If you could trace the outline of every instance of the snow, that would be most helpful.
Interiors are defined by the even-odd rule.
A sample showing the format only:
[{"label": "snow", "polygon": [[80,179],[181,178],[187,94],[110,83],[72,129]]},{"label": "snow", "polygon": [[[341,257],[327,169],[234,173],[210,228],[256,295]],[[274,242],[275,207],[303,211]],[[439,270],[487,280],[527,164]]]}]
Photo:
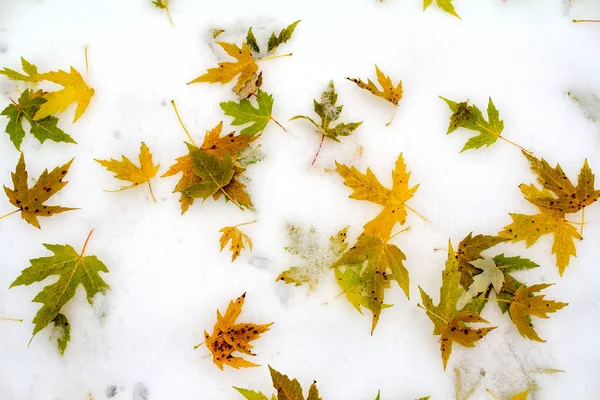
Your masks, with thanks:
[{"label": "snow", "polygon": [[[524,157],[511,145],[500,141],[491,148],[458,153],[471,133],[463,129],[446,136],[450,111],[439,95],[458,101],[469,100],[483,109],[490,95],[505,122],[504,136],[561,166],[573,180],[586,157],[595,173],[600,173],[600,129],[566,93],[600,94],[600,24],[572,24],[571,18],[600,19],[600,2],[591,0],[497,0],[453,0],[461,21],[432,6],[424,13],[421,0],[272,0],[170,1],[174,26],[150,1],[0,0],[0,66],[18,69],[21,55],[45,71],[73,66],[84,73],[83,47],[88,45],[90,69],[83,77],[97,91],[86,114],[72,126],[74,107],[62,115],[60,124],[79,144],[38,143],[29,135],[22,144],[31,177],[75,157],[66,188],[53,197],[53,203],[82,209],[42,220],[39,231],[15,216],[1,220],[0,316],[25,319],[24,324],[0,320],[0,400],[86,400],[88,392],[97,399],[241,399],[232,385],[271,393],[267,363],[308,386],[315,379],[324,399],[359,400],[374,399],[379,388],[383,399],[454,399],[455,368],[460,369],[465,386],[476,385],[472,399],[490,399],[487,388],[504,399],[535,385],[532,399],[600,399],[600,345],[596,334],[600,329],[598,246],[600,239],[600,205],[586,209],[585,240],[577,244],[577,256],[560,279],[548,235],[527,250],[523,243],[497,246],[491,253],[530,257],[543,267],[516,275],[526,283],[551,282],[547,297],[571,304],[547,320],[534,319],[534,326],[547,343],[528,342],[496,307],[488,306],[482,316],[499,327],[470,350],[456,345],[445,373],[442,368],[438,340],[425,313],[417,307],[419,284],[437,301],[446,252],[433,250],[446,247],[449,237],[455,245],[469,232],[494,234],[510,222],[509,212],[535,212],[516,186],[536,181]],[[289,132],[270,123],[260,141],[266,158],[246,171],[256,212],[242,212],[225,201],[197,203],[182,217],[172,178],[152,180],[158,202],[154,204],[145,186],[118,193],[104,192],[120,184],[92,159],[136,155],[142,140],[149,146],[163,173],[185,150],[185,136],[169,103],[173,98],[195,139],[224,119],[218,103],[233,98],[230,85],[185,84],[224,58],[210,43],[213,28],[226,29],[220,40],[240,43],[251,25],[259,42],[300,18],[293,39],[279,49],[294,56],[262,62],[264,88],[275,96],[274,116]],[[411,300],[395,285],[385,298],[395,306],[384,311],[373,336],[369,335],[371,316],[358,314],[330,280],[313,292],[275,282],[276,275],[298,261],[286,251],[288,223],[315,228],[327,238],[348,224],[352,241],[380,207],[348,198],[350,191],[331,170],[335,159],[364,171],[368,165],[386,186],[391,184],[390,172],[401,151],[419,189],[410,204],[427,217],[428,223],[409,213],[408,230],[392,240],[406,253],[411,280]],[[47,255],[41,243],[71,244],[78,250],[91,229],[95,229],[86,252],[98,256],[112,272],[103,277],[112,287],[90,307],[81,289],[64,311],[72,324],[72,340],[61,358],[45,329],[30,343],[32,319],[40,305],[30,301],[44,284],[7,289],[30,259]],[[259,368],[218,371],[205,348],[193,349],[215,322],[215,310],[247,291],[241,320],[276,324],[255,343]],[[340,122],[365,121],[359,129],[340,144],[326,141],[315,167],[309,166],[320,140],[308,123],[287,120],[297,114],[311,115],[312,105],[332,78],[344,109]],[[393,107],[342,78],[349,76],[373,79],[375,63],[395,80],[402,79],[405,93],[392,125],[386,128]],[[258,223],[242,227],[253,239],[254,249],[230,264],[231,255],[218,249],[219,228],[258,219]],[[4,133],[0,138],[0,177],[6,186],[19,156]],[[24,85],[0,78],[0,108],[16,97]],[[535,372],[547,367],[568,372],[548,375]],[[1,214],[12,210],[5,200]]]}]

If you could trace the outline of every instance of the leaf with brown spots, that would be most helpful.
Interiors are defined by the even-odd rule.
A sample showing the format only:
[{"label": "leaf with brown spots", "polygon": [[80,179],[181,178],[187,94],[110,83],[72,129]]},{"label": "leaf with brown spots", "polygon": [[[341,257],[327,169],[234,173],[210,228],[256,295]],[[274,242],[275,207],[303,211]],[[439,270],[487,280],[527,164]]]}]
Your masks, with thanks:
[{"label": "leaf with brown spots", "polygon": [[344,180],[344,184],[354,191],[349,197],[353,199],[370,201],[384,207],[379,215],[365,225],[362,235],[376,236],[387,242],[396,223],[405,224],[407,215],[407,209],[419,214],[405,203],[412,198],[419,185],[409,187],[410,172],[407,171],[402,154],[400,154],[396,162],[395,168],[392,174],[392,190],[384,187],[370,169],[366,169],[366,174],[361,173],[354,167],[350,167],[336,162],[337,171]]},{"label": "leaf with brown spots", "polygon": [[[394,114],[403,95],[402,82],[401,80],[395,87],[389,76],[386,76],[375,64],[377,79],[383,90],[379,89],[374,82],[369,79],[366,84],[361,79],[351,78],[345,78],[355,83],[357,86],[370,92],[376,96],[382,98],[390,103],[394,106]],[[394,117],[392,115],[392,119],[385,125],[389,126],[392,122]]]},{"label": "leaf with brown spots", "polygon": [[440,291],[440,299],[439,304],[435,306],[431,297],[420,287],[421,297],[423,304],[418,306],[426,310],[428,316],[434,325],[433,335],[440,335],[440,347],[444,369],[444,371],[452,351],[452,347],[454,342],[466,347],[474,347],[476,342],[496,327],[474,329],[466,325],[472,323],[485,323],[489,322],[479,316],[484,303],[483,296],[476,297],[463,308],[457,310],[457,303],[464,291],[460,284],[461,274],[458,269],[458,262],[450,242],[445,269],[442,274],[442,285]]},{"label": "leaf with brown spots", "polygon": [[[358,264],[362,265],[367,260],[366,268],[360,274],[360,281],[368,281],[368,308],[373,314],[371,333],[372,335],[384,307],[385,288],[389,288],[391,281],[396,281],[405,294],[409,299],[409,274],[404,265],[406,257],[398,247],[392,244],[388,244],[378,237],[363,235],[358,240],[356,244],[345,252],[332,266],[334,268],[342,266],[352,266]],[[352,298],[347,298],[357,307]]]},{"label": "leaf with brown spots", "polygon": [[153,165],[152,155],[147,145],[142,141],[139,155],[140,167],[136,166],[129,158],[122,156],[122,160],[120,161],[114,159],[106,160],[101,160],[95,159],[98,163],[104,167],[109,171],[115,173],[115,178],[131,182],[133,185],[124,186],[116,191],[120,191],[132,188],[144,183],[148,184],[149,189],[152,199],[156,202],[150,182],[150,179],[155,176],[161,164]]},{"label": "leaf with brown spots", "polygon": [[256,356],[251,350],[253,347],[250,342],[259,338],[261,334],[269,330],[272,323],[264,324],[260,325],[251,323],[235,323],[241,313],[245,298],[245,294],[234,301],[230,301],[229,306],[223,316],[217,309],[217,321],[211,334],[204,330],[205,342],[206,346],[213,355],[213,362],[222,371],[225,364],[235,369],[260,366],[240,357],[234,356],[233,353],[238,352],[252,356]]},{"label": "leaf with brown spots", "polygon": [[545,299],[545,295],[536,295],[532,294],[552,286],[552,284],[537,284],[528,287],[523,284],[518,288],[510,304],[509,312],[512,320],[516,326],[519,332],[522,336],[535,341],[544,342],[535,331],[531,320],[531,316],[547,319],[549,317],[548,313],[556,312],[569,304]]},{"label": "leaf with brown spots", "polygon": [[458,269],[461,273],[461,284],[464,289],[467,290],[473,282],[473,276],[481,272],[481,270],[473,266],[470,262],[484,258],[481,253],[486,250],[508,240],[508,239],[495,236],[479,234],[473,237],[471,231],[459,244],[455,256],[458,261]]},{"label": "leaf with brown spots", "polygon": [[[556,263],[561,277],[569,263],[571,256],[576,256],[576,251],[574,239],[582,239],[584,219],[584,208],[596,202],[600,196],[600,191],[594,188],[595,178],[586,160],[579,174],[577,187],[571,182],[558,164],[554,169],[543,159],[538,159],[524,152],[522,153],[528,158],[532,171],[538,175],[538,181],[542,186],[541,190],[534,185],[520,184],[520,188],[526,199],[540,209],[540,213],[534,215],[512,214],[513,223],[505,227],[499,236],[515,242],[525,240],[527,247],[532,246],[541,236],[551,233],[555,236],[551,253],[556,255]],[[581,211],[581,223],[579,232],[567,218],[565,214],[576,213]]]},{"label": "leaf with brown spots", "polygon": [[241,224],[231,227],[226,227],[221,229],[222,235],[220,239],[220,250],[222,251],[225,247],[229,241],[231,241],[230,248],[229,248],[232,253],[232,263],[239,256],[241,252],[245,248],[246,244],[251,251],[252,249],[252,242],[249,236],[242,232],[239,228],[239,226],[250,224],[256,222],[256,221]]},{"label": "leaf with brown spots", "polygon": [[55,168],[49,173],[47,169],[42,173],[33,187],[29,188],[28,183],[28,175],[23,153],[22,152],[15,170],[11,175],[13,183],[13,189],[4,186],[5,192],[11,204],[18,209],[0,218],[19,212],[24,220],[35,227],[40,228],[38,217],[48,217],[59,213],[77,209],[58,206],[47,206],[43,204],[57,192],[63,188],[68,182],[62,180],[68,172],[73,159],[64,165]]},{"label": "leaf with brown spots", "polygon": [[[273,385],[277,392],[277,395],[272,395],[271,400],[323,400],[319,395],[318,390],[316,386],[316,382],[313,382],[309,389],[308,397],[304,397],[302,388],[297,379],[291,379],[286,375],[282,374],[274,369],[269,364],[269,368]],[[263,393],[250,390],[233,387],[248,400],[269,400]]]}]

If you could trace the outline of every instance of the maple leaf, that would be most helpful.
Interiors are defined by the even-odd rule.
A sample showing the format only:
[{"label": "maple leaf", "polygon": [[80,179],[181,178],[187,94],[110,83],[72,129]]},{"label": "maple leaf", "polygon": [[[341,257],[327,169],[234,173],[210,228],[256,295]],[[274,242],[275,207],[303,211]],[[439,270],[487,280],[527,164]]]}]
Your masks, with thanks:
[{"label": "maple leaf", "polygon": [[57,127],[58,119],[52,115],[35,121],[34,117],[40,108],[47,100],[43,98],[44,92],[40,90],[35,92],[26,89],[21,95],[16,103],[11,104],[4,109],[0,115],[6,116],[9,120],[6,126],[5,131],[9,136],[16,149],[20,151],[20,146],[25,135],[25,131],[22,124],[24,119],[28,121],[30,125],[30,133],[41,143],[48,139],[57,142],[77,143],[72,137]]},{"label": "maple leaf", "polygon": [[204,74],[187,83],[190,84],[203,82],[214,83],[219,83],[224,84],[229,82],[239,75],[235,88],[235,92],[239,93],[244,86],[253,76],[258,71],[258,67],[247,44],[243,42],[241,50],[237,45],[224,42],[215,42],[229,55],[237,60],[237,62],[220,62],[218,68],[211,68]]},{"label": "maple leaf", "polygon": [[11,174],[13,185],[13,189],[4,186],[5,192],[11,204],[18,209],[5,216],[15,213],[20,212],[22,217],[26,222],[35,227],[40,228],[38,217],[48,217],[52,215],[76,209],[58,206],[46,206],[44,203],[52,196],[64,187],[68,182],[62,180],[68,172],[73,159],[62,166],[54,168],[49,174],[47,169],[40,175],[35,185],[29,189],[28,184],[28,175],[23,153],[22,152],[16,167],[15,172]]},{"label": "maple leaf", "polygon": [[251,352],[252,346],[249,342],[258,339],[262,333],[268,331],[272,323],[264,324],[260,325],[251,323],[235,323],[240,314],[245,300],[245,293],[235,300],[230,302],[224,316],[217,309],[217,320],[211,335],[204,331],[205,342],[206,346],[213,355],[213,362],[219,369],[223,370],[224,364],[236,369],[241,368],[260,366],[240,357],[233,356],[232,354],[237,351],[247,355],[254,356],[255,354]]},{"label": "maple leaf", "polygon": [[348,246],[346,239],[348,227],[341,229],[337,234],[330,237],[329,242],[323,243],[320,236],[312,226],[308,232],[297,226],[288,225],[288,237],[290,244],[284,249],[292,254],[297,256],[303,260],[302,264],[294,266],[282,272],[276,279],[276,281],[281,281],[287,284],[293,284],[298,287],[303,284],[307,284],[312,292],[326,275],[330,273],[331,266],[341,255]]},{"label": "maple leaf", "polygon": [[512,397],[511,400],[527,400],[528,395],[529,393],[529,389],[526,390]]},{"label": "maple leaf", "polygon": [[[93,304],[93,299],[96,294],[105,292],[110,286],[100,276],[100,272],[108,273],[106,266],[95,256],[84,256],[85,250],[91,235],[91,231],[85,242],[82,251],[78,254],[71,245],[43,244],[54,255],[30,260],[31,265],[22,271],[19,277],[11,284],[9,288],[41,282],[51,276],[58,275],[59,277],[57,281],[43,288],[43,289],[32,301],[43,304],[32,321],[35,325],[33,332],[34,336],[52,322],[60,324],[68,323],[65,316],[59,316],[62,309],[74,296],[80,284],[84,288],[89,304]],[[58,339],[58,350],[63,353],[70,336],[70,329]]]},{"label": "maple leaf", "polygon": [[273,120],[272,116],[273,96],[258,89],[256,95],[258,107],[254,107],[250,101],[246,99],[242,99],[238,103],[234,101],[222,102],[220,106],[226,116],[230,116],[234,118],[230,125],[237,126],[250,123],[252,124],[242,129],[240,133],[249,136],[253,136],[262,133],[269,121]]},{"label": "maple leaf", "polygon": [[468,289],[459,299],[457,303],[457,308],[459,309],[463,307],[471,301],[475,297],[481,293],[486,292],[490,285],[494,288],[496,294],[500,294],[505,281],[505,274],[499,269],[497,267],[494,259],[487,258],[473,261],[470,262],[473,266],[482,271],[473,277],[473,282]]},{"label": "maple leaf", "polygon": [[[211,130],[207,131],[200,149],[206,153],[219,159],[223,157],[226,153],[230,153],[232,158],[239,159],[241,152],[245,150],[258,136],[237,135],[233,132],[221,137],[223,123],[222,121]],[[193,172],[193,164],[188,151],[188,154],[177,158],[175,163],[161,177],[167,177],[175,175],[181,172],[182,176],[174,188],[174,192],[181,192],[180,201],[183,215],[193,203],[195,199],[182,192],[193,184],[199,183],[203,180]],[[252,203],[248,195],[245,191],[245,185],[236,179],[245,171],[240,167],[236,167],[234,171],[234,175],[230,183],[223,187],[223,191],[236,202],[246,207],[252,207]],[[221,192],[216,192],[213,196],[218,199]]]},{"label": "maple leaf", "polygon": [[509,305],[516,291],[522,284],[510,274],[513,272],[531,269],[539,267],[539,265],[532,261],[518,256],[510,257],[505,257],[504,254],[500,254],[493,257],[493,260],[496,266],[504,275],[504,282],[502,286],[501,291],[496,293],[496,297],[502,301],[495,302],[503,313],[508,312]]},{"label": "maple leaf", "polygon": [[220,239],[220,250],[222,251],[228,242],[231,241],[230,248],[232,255],[232,263],[240,254],[242,249],[245,249],[245,245],[247,245],[251,251],[252,247],[252,242],[250,237],[241,231],[238,227],[244,225],[251,224],[257,221],[250,222],[241,224],[231,227],[226,227],[221,229],[222,235]]},{"label": "maple leaf", "polygon": [[[395,88],[389,76],[386,76],[375,64],[377,79],[383,90],[379,90],[375,83],[370,80],[366,83],[359,79],[353,78],[345,78],[353,82],[361,88],[367,90],[376,96],[382,98],[391,103],[394,107],[394,113],[403,94],[402,81],[400,81]],[[394,117],[392,115],[392,119],[385,125],[389,126],[392,122]]]},{"label": "maple leaf", "polygon": [[484,299],[480,297],[474,299],[463,308],[457,309],[457,302],[464,292],[460,284],[461,275],[458,269],[458,262],[450,242],[445,269],[442,273],[442,285],[440,289],[440,303],[434,307],[433,300],[419,285],[423,307],[434,326],[433,335],[440,335],[440,347],[444,369],[445,371],[447,363],[452,351],[452,347],[454,342],[466,347],[474,347],[476,342],[497,327],[491,327],[476,329],[471,328],[465,324],[472,323],[489,323],[479,315],[483,306]]},{"label": "maple leaf", "polygon": [[198,183],[194,183],[182,191],[186,196],[205,199],[213,195],[231,182],[234,174],[234,163],[230,153],[227,152],[220,160],[213,156],[187,143],[191,160],[193,166],[192,171],[202,180]]},{"label": "maple leaf", "polygon": [[[274,388],[277,390],[277,396],[273,395],[270,399],[274,400],[305,400],[301,386],[297,379],[291,379],[286,375],[282,374],[274,369],[269,364],[269,368]],[[241,388],[233,387],[248,400],[269,400],[263,393]],[[313,382],[309,389],[308,397],[306,397],[306,400],[323,400],[319,396],[318,390],[316,386],[316,382]]]},{"label": "maple leaf", "polygon": [[379,237],[363,235],[358,240],[356,244],[345,252],[332,266],[333,268],[345,265],[361,264],[368,260],[365,270],[361,274],[361,281],[363,275],[370,280],[370,285],[368,294],[369,298],[369,307],[367,307],[373,314],[371,333],[372,334],[378,322],[383,306],[385,288],[389,286],[389,281],[396,281],[404,292],[407,298],[409,298],[409,275],[403,263],[406,257],[402,251],[396,246],[392,244],[387,244]]},{"label": "maple leaf", "polygon": [[150,179],[155,176],[161,164],[153,165],[152,156],[149,149],[146,144],[142,142],[139,156],[140,166],[139,168],[128,158],[122,155],[122,160],[120,161],[114,159],[106,160],[94,159],[109,171],[115,173],[115,178],[131,182],[133,184],[129,186],[124,186],[116,191],[126,190],[144,183],[148,184],[152,199],[156,202],[150,182]]},{"label": "maple leaf", "polygon": [[37,66],[28,62],[25,58],[21,57],[22,68],[26,75],[20,73],[14,70],[8,68],[4,68],[0,71],[0,75],[4,75],[12,80],[23,81],[27,82],[36,83],[40,81],[40,75]]},{"label": "maple leaf", "polygon": [[451,116],[448,131],[448,135],[460,127],[480,132],[479,134],[469,139],[464,146],[461,151],[480,148],[484,145],[488,147],[496,142],[500,138],[518,147],[515,143],[509,141],[501,136],[504,126],[504,122],[499,117],[499,113],[490,96],[487,110],[488,118],[487,122],[482,113],[476,105],[468,105],[468,102],[457,103],[441,96],[439,97],[446,102],[454,114]]},{"label": "maple leaf", "polygon": [[533,295],[533,293],[538,292],[553,285],[551,284],[536,284],[528,287],[521,285],[517,290],[510,304],[509,312],[512,320],[516,326],[519,332],[522,336],[534,341],[545,342],[538,335],[535,330],[531,321],[531,316],[547,319],[549,317],[548,313],[555,312],[567,306],[569,304],[545,299],[545,295]]},{"label": "maple leaf", "polygon": [[385,241],[389,240],[393,227],[398,223],[405,224],[407,215],[407,209],[417,213],[410,207],[406,203],[414,194],[418,188],[418,184],[409,189],[410,172],[407,172],[402,154],[400,154],[396,162],[395,168],[392,172],[393,185],[391,190],[381,184],[371,170],[367,168],[366,174],[362,174],[354,167],[350,167],[336,162],[337,171],[344,180],[344,184],[354,191],[349,197],[353,199],[373,202],[384,207],[379,215],[365,225],[362,235],[370,235],[378,237]]},{"label": "maple leaf", "polygon": [[[444,11],[450,14],[455,16],[460,19],[460,16],[456,13],[452,0],[434,0],[436,1],[436,5]],[[433,2],[433,0],[424,0],[424,10],[426,10]]]},{"label": "maple leaf", "polygon": [[338,136],[348,136],[362,124],[362,122],[340,123],[335,126],[331,127],[330,124],[339,119],[344,105],[336,105],[338,97],[334,85],[333,81],[330,81],[328,88],[322,94],[320,103],[314,100],[314,111],[321,119],[321,123],[317,124],[313,119],[307,116],[301,115],[294,116],[291,120],[301,119],[305,119],[312,123],[317,129],[317,133],[332,140],[339,142]]},{"label": "maple leaf", "polygon": [[479,234],[473,237],[471,232],[460,242],[455,255],[459,264],[458,269],[461,273],[461,284],[466,291],[469,288],[473,282],[473,276],[481,272],[481,270],[476,267],[471,263],[472,261],[484,258],[481,254],[482,252],[503,242],[507,241],[507,239],[496,236],[486,235]]},{"label": "maple leaf", "polygon": [[77,106],[73,122],[76,122],[83,114],[86,110],[95,91],[86,84],[81,75],[75,68],[71,67],[69,73],[62,70],[44,73],[39,75],[39,80],[46,80],[63,86],[64,88],[58,91],[45,93],[44,97],[47,101],[41,105],[34,118],[36,120],[40,120],[56,113],[65,111],[72,103],[77,103]]}]

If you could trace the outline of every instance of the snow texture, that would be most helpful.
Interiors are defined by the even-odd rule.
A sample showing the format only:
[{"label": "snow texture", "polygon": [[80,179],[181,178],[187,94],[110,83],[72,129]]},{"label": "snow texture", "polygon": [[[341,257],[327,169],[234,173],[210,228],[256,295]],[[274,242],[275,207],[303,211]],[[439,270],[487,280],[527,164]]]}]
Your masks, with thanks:
[{"label": "snow texture", "polygon": [[[593,0],[521,0],[453,0],[462,21],[432,6],[423,13],[421,0],[223,0],[217,1],[171,0],[173,24],[150,1],[0,0],[0,66],[18,69],[21,55],[44,71],[76,67],[96,91],[87,113],[73,126],[73,107],[61,116],[61,125],[79,144],[38,143],[28,135],[23,144],[31,177],[75,157],[66,188],[52,198],[59,204],[82,208],[43,220],[39,231],[15,216],[1,220],[0,316],[25,319],[24,324],[0,320],[0,400],[87,400],[89,392],[95,400],[168,400],[241,399],[232,385],[270,392],[268,364],[308,385],[315,379],[325,400],[373,400],[379,388],[383,399],[409,400],[430,394],[434,400],[455,398],[455,368],[460,371],[464,392],[475,388],[471,399],[490,399],[487,388],[504,399],[531,387],[533,399],[600,399],[600,324],[599,281],[600,205],[586,209],[585,240],[577,243],[577,256],[560,279],[547,235],[528,250],[522,243],[502,245],[489,254],[523,255],[542,266],[516,275],[524,283],[550,282],[547,296],[571,304],[548,319],[533,322],[546,343],[528,342],[496,307],[488,306],[482,316],[499,326],[470,350],[456,345],[445,373],[431,322],[417,305],[419,284],[437,300],[446,253],[435,248],[445,248],[449,237],[455,245],[469,232],[494,234],[511,221],[508,212],[535,212],[516,186],[536,181],[520,151],[503,141],[477,151],[459,152],[470,133],[462,129],[446,136],[450,111],[438,95],[483,106],[491,95],[505,123],[504,136],[561,166],[574,180],[584,160],[600,175],[600,129],[567,93],[600,94],[600,24],[574,24],[571,19],[600,19],[600,2]],[[275,95],[274,115],[290,132],[270,123],[260,141],[266,158],[247,169],[256,212],[243,212],[225,201],[196,203],[181,217],[174,178],[152,180],[158,203],[153,203],[145,186],[117,193],[104,192],[118,184],[94,159],[136,154],[142,140],[151,148],[162,172],[185,151],[185,136],[169,103],[175,99],[185,122],[197,140],[224,118],[218,103],[232,99],[231,85],[185,84],[225,58],[212,39],[213,28],[225,29],[219,40],[241,43],[250,25],[262,47],[269,35],[301,18],[293,38],[277,50],[295,55],[261,63],[265,89]],[[391,184],[390,170],[401,151],[419,188],[411,203],[429,222],[409,213],[408,230],[392,240],[406,253],[412,283],[410,301],[395,284],[385,300],[395,306],[384,311],[373,337],[369,333],[371,317],[356,312],[332,281],[313,292],[274,281],[277,275],[296,261],[285,249],[287,223],[316,227],[326,238],[348,224],[350,243],[359,235],[362,225],[379,213],[380,206],[347,198],[351,192],[331,170],[335,160],[373,170],[386,186]],[[41,243],[71,244],[79,250],[89,230],[95,229],[86,252],[98,256],[111,271],[104,277],[112,288],[90,308],[81,289],[64,311],[72,325],[72,340],[63,358],[49,340],[51,329],[44,330],[29,344],[33,318],[40,305],[30,301],[44,284],[7,289],[30,259],[47,255]],[[205,348],[193,349],[215,322],[215,311],[246,291],[243,321],[276,322],[256,344],[258,368],[218,371]],[[333,78],[346,121],[364,120],[362,126],[339,144],[326,141],[315,167],[310,165],[320,139],[308,124],[288,118],[312,112],[312,102]],[[347,76],[374,77],[374,63],[395,80],[402,79],[405,91],[392,126],[386,128],[393,107],[343,79]],[[231,264],[229,252],[218,252],[219,228],[257,219],[258,223],[244,227],[255,247]],[[7,185],[19,155],[3,132],[0,138],[0,178]],[[9,104],[25,86],[1,78],[0,107]],[[84,48],[89,48],[89,72],[85,73]],[[567,373],[538,373],[543,368],[562,369]],[[4,200],[1,214],[12,210]]]}]

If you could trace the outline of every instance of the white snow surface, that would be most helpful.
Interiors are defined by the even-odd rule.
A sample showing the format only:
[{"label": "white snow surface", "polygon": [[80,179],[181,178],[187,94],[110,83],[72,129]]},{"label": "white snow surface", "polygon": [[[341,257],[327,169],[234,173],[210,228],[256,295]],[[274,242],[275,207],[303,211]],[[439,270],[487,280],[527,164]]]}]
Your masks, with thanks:
[{"label": "white snow surface", "polygon": [[[550,234],[528,249],[523,243],[501,245],[485,254],[520,255],[534,260],[542,267],[515,275],[525,283],[557,283],[546,291],[547,296],[570,304],[547,320],[533,318],[544,344],[523,339],[509,319],[491,304],[482,315],[498,327],[470,350],[455,344],[446,373],[442,367],[438,341],[429,318],[419,307],[418,284],[437,300],[446,253],[448,238],[456,245],[468,232],[495,234],[511,221],[508,212],[533,213],[537,210],[522,197],[517,184],[536,182],[519,150],[501,140],[490,148],[458,153],[472,132],[462,129],[446,136],[450,110],[438,96],[470,101],[484,110],[490,95],[505,123],[504,136],[563,168],[573,180],[587,157],[591,169],[600,174],[600,130],[567,94],[570,90],[600,94],[600,24],[574,24],[572,18],[600,18],[600,4],[593,0],[489,0],[453,0],[461,21],[433,5],[423,13],[421,0],[270,0],[170,1],[174,26],[150,1],[0,0],[0,66],[19,70],[21,55],[44,71],[76,67],[96,92],[86,114],[73,126],[74,106],[62,115],[60,124],[79,144],[46,143],[42,146],[29,134],[22,145],[31,178],[74,157],[67,186],[50,202],[81,209],[41,220],[42,230],[34,229],[17,215],[1,220],[0,316],[25,319],[23,323],[0,321],[0,400],[86,400],[89,392],[95,399],[135,400],[242,399],[232,386],[272,392],[267,364],[299,380],[306,389],[315,379],[324,399],[371,400],[381,388],[381,399],[409,400],[428,395],[433,399],[455,399],[455,368],[460,370],[466,387],[476,387],[471,399],[493,399],[487,388],[503,399],[532,387],[531,399],[600,399],[600,342],[599,269],[600,205],[586,209],[585,240],[577,243],[577,254],[561,279],[555,266]],[[185,150],[185,136],[169,103],[175,99],[185,122],[197,141],[222,119],[228,133],[230,118],[223,116],[218,103],[232,99],[231,84],[185,84],[226,58],[211,40],[212,28],[226,29],[219,39],[240,44],[251,25],[260,43],[296,19],[301,19],[292,40],[279,49],[294,56],[259,63],[264,73],[263,89],[275,95],[274,115],[289,131],[270,123],[259,141],[267,158],[248,169],[249,190],[257,211],[241,211],[225,201],[196,202],[183,217],[173,188],[178,178],[155,178],[152,182],[158,202],[153,204],[146,187],[109,194],[121,183],[94,161],[124,154],[136,159],[141,140],[149,146],[163,173]],[[373,337],[370,333],[370,314],[361,315],[341,296],[333,278],[313,292],[275,282],[277,274],[299,261],[285,251],[287,223],[316,228],[326,239],[348,224],[351,242],[381,207],[348,198],[350,192],[337,174],[329,172],[335,159],[364,171],[368,165],[386,186],[391,184],[390,172],[401,151],[419,188],[410,204],[427,217],[428,223],[411,213],[406,221],[411,230],[392,239],[406,253],[412,293],[408,301],[395,283],[385,299],[394,306],[383,313]],[[111,271],[103,276],[112,288],[89,306],[82,288],[64,310],[72,325],[72,339],[63,358],[58,354],[47,327],[28,345],[39,304],[30,301],[48,282],[7,289],[31,259],[48,255],[41,243],[70,244],[80,249],[90,229],[95,229],[85,253],[98,256]],[[255,344],[257,368],[217,370],[206,348],[192,349],[215,324],[215,311],[246,291],[247,297],[240,320],[275,324]],[[344,108],[340,122],[365,121],[357,131],[340,144],[326,141],[315,166],[309,166],[320,139],[306,121],[287,121],[296,114],[312,115],[312,102],[333,78]],[[347,76],[374,79],[374,63],[395,80],[402,79],[405,93],[392,126],[385,127],[393,107],[343,79]],[[218,251],[219,228],[257,219],[258,223],[242,227],[253,239],[254,249],[230,263],[231,253]],[[19,155],[3,132],[0,136],[0,182],[8,186]],[[3,77],[0,81],[0,107],[5,107],[24,87]],[[567,373],[539,374],[543,368],[562,369]],[[85,74],[84,45],[89,48],[89,71]],[[8,202],[3,200],[0,215],[13,210]]]}]

